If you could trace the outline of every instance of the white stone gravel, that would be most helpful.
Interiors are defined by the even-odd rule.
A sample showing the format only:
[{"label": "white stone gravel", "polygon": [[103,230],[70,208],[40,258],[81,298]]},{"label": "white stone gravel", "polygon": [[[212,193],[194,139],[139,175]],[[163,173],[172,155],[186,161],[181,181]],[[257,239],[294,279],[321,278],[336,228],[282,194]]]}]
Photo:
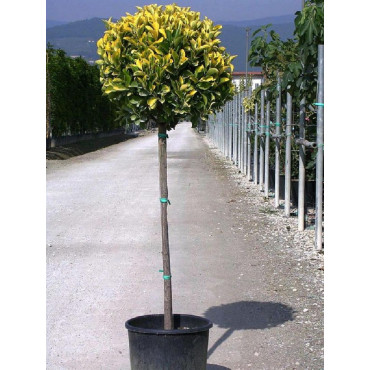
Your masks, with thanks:
[{"label": "white stone gravel", "polygon": [[[259,190],[258,186],[249,181],[230,160],[226,159],[222,154],[207,137],[202,137],[226,171],[230,181],[240,189],[240,196],[231,201],[235,206],[237,226],[243,233],[242,238],[249,238],[253,236],[259,240],[260,244],[267,252],[268,260],[260,266],[266,270],[266,278],[269,282],[272,291],[280,301],[291,305],[295,310],[295,326],[302,326],[300,336],[304,336],[301,349],[305,362],[297,361],[293,367],[285,368],[308,369],[323,369],[324,347],[323,338],[324,324],[323,320],[324,264],[324,252],[315,250],[315,232],[312,227],[302,231],[298,231],[297,216],[286,217],[284,213],[284,201],[280,201],[280,207],[275,209],[273,194],[268,199],[264,198],[264,193]],[[291,213],[296,212],[296,208],[291,207]],[[310,210],[312,218],[315,210]],[[294,330],[291,337],[295,335]]]}]

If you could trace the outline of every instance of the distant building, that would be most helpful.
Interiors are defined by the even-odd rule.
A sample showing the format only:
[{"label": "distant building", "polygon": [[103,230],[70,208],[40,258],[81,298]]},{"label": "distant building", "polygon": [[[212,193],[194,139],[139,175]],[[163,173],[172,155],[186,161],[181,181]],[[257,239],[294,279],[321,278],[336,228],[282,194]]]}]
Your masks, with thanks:
[{"label": "distant building", "polygon": [[[255,72],[251,71],[253,72],[248,72],[248,76],[252,78],[252,90],[261,85],[262,79],[262,72]],[[233,72],[232,75],[232,79],[234,84],[238,87],[242,78],[245,82],[246,73],[244,72]]]}]

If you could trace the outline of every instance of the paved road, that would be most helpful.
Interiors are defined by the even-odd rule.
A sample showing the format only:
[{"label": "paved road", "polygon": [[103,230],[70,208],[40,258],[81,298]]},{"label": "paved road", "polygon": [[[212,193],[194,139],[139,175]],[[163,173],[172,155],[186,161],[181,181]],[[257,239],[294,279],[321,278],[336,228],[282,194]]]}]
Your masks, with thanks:
[{"label": "paved road", "polygon": [[[162,312],[162,278],[158,271],[161,267],[160,213],[156,134],[150,134],[91,153],[63,161],[48,161],[47,180],[47,369],[129,369],[128,337],[124,324],[127,319],[138,315]],[[279,297],[273,289],[269,276],[275,273],[268,261],[268,249],[259,247],[260,243],[256,234],[245,234],[235,217],[236,203],[240,197],[237,189],[231,185],[222,165],[202,139],[186,122],[169,133],[168,145],[169,209],[169,230],[173,280],[174,312],[207,316],[215,323],[210,333],[208,369],[321,369],[322,363],[317,354],[312,360],[306,344],[307,330],[295,323],[293,299],[283,295]]]}]

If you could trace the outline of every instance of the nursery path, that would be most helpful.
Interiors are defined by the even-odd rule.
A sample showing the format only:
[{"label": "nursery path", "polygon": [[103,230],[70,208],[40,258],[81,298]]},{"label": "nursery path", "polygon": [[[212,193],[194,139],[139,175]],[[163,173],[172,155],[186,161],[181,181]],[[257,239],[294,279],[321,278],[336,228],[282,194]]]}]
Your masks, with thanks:
[{"label": "nursery path", "polygon": [[[243,178],[186,122],[168,134],[169,229],[173,282],[174,312],[206,316],[215,323],[210,332],[208,369],[323,369],[323,329],[322,270],[321,259],[313,253],[310,245],[304,248],[294,247],[298,236],[289,231],[289,221],[272,211],[252,184],[245,184]],[[161,267],[160,212],[157,153],[157,137],[154,133],[67,160],[47,161],[47,369],[129,369],[128,337],[124,324],[127,319],[138,315],[162,312],[163,279],[158,271]]]}]

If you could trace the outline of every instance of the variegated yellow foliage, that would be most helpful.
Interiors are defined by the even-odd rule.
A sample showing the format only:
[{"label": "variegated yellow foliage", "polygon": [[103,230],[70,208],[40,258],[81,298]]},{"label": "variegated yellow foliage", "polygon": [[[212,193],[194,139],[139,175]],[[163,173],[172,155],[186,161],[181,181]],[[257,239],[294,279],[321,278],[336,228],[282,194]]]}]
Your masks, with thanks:
[{"label": "variegated yellow foliage", "polygon": [[97,43],[97,51],[100,57],[96,63],[100,65],[102,89],[117,105],[121,118],[128,122],[143,123],[151,119],[161,123],[166,123],[168,129],[173,128],[180,119],[190,118],[195,122],[200,118],[204,119],[222,107],[226,101],[232,98],[234,90],[231,77],[233,69],[232,61],[235,57],[228,54],[218,38],[221,28],[206,17],[202,20],[199,13],[175,4],[164,6],[154,4],[138,8],[134,15],[128,13],[115,23],[110,19],[105,21],[107,29],[102,37]]}]

